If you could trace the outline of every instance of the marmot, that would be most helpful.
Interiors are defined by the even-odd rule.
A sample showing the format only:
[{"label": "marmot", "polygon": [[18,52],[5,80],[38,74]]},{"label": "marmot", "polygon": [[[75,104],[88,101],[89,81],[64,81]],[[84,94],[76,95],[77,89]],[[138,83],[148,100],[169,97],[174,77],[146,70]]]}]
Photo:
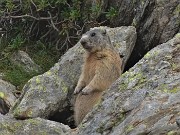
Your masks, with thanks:
[{"label": "marmot", "polygon": [[105,29],[99,28],[94,28],[84,34],[80,40],[80,42],[83,47],[86,51],[85,55],[84,64],[82,70],[82,72],[77,85],[75,89],[74,94],[78,94],[77,98],[76,99],[74,109],[75,113],[74,116],[76,124],[77,125],[79,125],[88,112],[92,109],[95,104],[99,102],[103,93],[116,79],[120,77],[121,71],[122,60],[121,59],[118,52],[117,53],[115,49],[111,43],[110,39]]}]

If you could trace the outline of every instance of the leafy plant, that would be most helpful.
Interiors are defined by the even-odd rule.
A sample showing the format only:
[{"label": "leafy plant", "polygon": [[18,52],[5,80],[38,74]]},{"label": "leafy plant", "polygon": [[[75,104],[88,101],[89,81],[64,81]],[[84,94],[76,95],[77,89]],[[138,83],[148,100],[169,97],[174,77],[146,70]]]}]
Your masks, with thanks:
[{"label": "leafy plant", "polygon": [[98,4],[94,5],[93,5],[90,10],[91,10],[91,18],[95,18],[96,19],[101,13],[101,6]]},{"label": "leafy plant", "polygon": [[[25,72],[21,67],[14,66],[9,60],[9,58],[14,51],[21,50],[25,50],[36,63],[41,66],[43,72],[47,71],[51,67],[54,65],[54,64],[66,50],[74,45],[78,40],[80,36],[88,26],[99,26],[98,18],[102,13],[102,11],[100,3],[86,6],[88,2],[83,0],[23,0],[19,1],[9,0],[0,0],[0,16],[1,14],[0,23],[0,27],[5,31],[6,35],[4,35],[6,41],[0,37],[0,72],[5,73],[4,79],[8,80],[13,84],[21,87],[29,79],[33,76],[40,73],[34,73],[30,74]],[[112,18],[116,15],[116,11],[114,8],[110,8],[106,15],[108,19]]]},{"label": "leafy plant", "polygon": [[110,8],[106,14],[107,19],[111,19],[110,20],[117,16],[118,12],[116,8],[112,7],[110,7]]},{"label": "leafy plant", "polygon": [[70,14],[69,19],[73,21],[79,18],[80,16],[80,14],[78,10],[74,9],[70,11]]},{"label": "leafy plant", "polygon": [[10,12],[14,9],[15,5],[13,4],[13,0],[6,0],[6,7]]},{"label": "leafy plant", "polygon": [[23,89],[22,88],[27,81],[34,76],[38,74],[39,73],[33,72],[29,73],[25,71],[22,67],[18,66],[11,65],[11,67],[5,74],[5,76],[6,77],[2,78],[10,82],[14,85],[19,89]]},{"label": "leafy plant", "polygon": [[50,5],[49,1],[47,0],[38,0],[37,3],[38,10],[37,8],[38,12],[39,10],[43,10]]},{"label": "leafy plant", "polygon": [[17,50],[21,48],[19,47],[23,47],[22,46],[25,42],[25,41],[20,34],[18,35],[13,39],[11,41],[9,45],[8,44],[8,48],[12,50]]}]

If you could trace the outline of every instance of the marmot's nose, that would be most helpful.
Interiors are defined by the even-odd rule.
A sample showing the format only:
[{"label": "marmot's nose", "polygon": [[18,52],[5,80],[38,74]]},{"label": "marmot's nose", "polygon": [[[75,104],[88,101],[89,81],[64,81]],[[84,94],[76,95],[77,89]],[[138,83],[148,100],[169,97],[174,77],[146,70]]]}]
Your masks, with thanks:
[{"label": "marmot's nose", "polygon": [[85,46],[87,42],[82,40],[79,42],[83,45],[81,46]]}]

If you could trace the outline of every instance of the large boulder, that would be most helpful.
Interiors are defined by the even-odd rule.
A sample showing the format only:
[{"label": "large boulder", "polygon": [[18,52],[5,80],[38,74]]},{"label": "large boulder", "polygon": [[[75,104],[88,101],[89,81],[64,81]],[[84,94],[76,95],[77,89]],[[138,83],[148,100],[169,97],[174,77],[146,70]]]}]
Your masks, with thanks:
[{"label": "large boulder", "polygon": [[[22,119],[27,118],[38,117],[47,118],[54,114],[58,110],[62,111],[65,109],[70,108],[72,111],[72,107],[73,101],[72,94],[77,83],[81,70],[81,66],[83,62],[83,56],[84,50],[78,42],[74,47],[68,50],[61,58],[57,64],[48,71],[41,75],[34,77],[25,85],[23,89],[23,93],[14,107],[9,111],[17,118]],[[130,55],[136,40],[136,31],[134,27],[130,26],[128,27],[111,28],[105,27],[100,27],[107,29],[107,30],[114,45],[120,53],[124,55],[123,64],[125,64]],[[63,118],[63,114],[61,117],[59,114],[59,117]],[[65,115],[69,113],[66,111]]]},{"label": "large boulder", "polygon": [[133,135],[146,134],[150,135],[171,134],[176,135],[180,134],[180,78],[180,32],[171,40],[156,47],[150,51],[133,67],[122,75],[103,96],[103,98],[99,105],[96,106],[85,118],[82,123],[79,127],[78,135],[121,135]]},{"label": "large boulder", "polygon": [[70,128],[67,126],[60,123],[39,118],[30,119],[26,120],[18,120],[12,119],[12,118],[8,116],[4,116],[0,114],[0,134],[3,135],[63,135],[67,134],[68,135],[70,131]]},{"label": "large boulder", "polygon": [[5,81],[0,79],[0,113],[5,114],[9,111],[9,108],[13,106],[16,100],[16,98],[13,93],[16,92],[16,87],[8,82]]},{"label": "large boulder", "polygon": [[164,43],[173,38],[175,34],[179,32],[180,30],[180,4],[179,0],[136,0],[136,1],[134,9],[135,13],[135,17],[133,18],[132,25],[136,27],[138,35],[137,36],[137,41],[135,46],[131,57],[129,60],[128,65],[131,66],[135,64],[139,59],[143,57],[145,53],[151,49],[159,44]]},{"label": "large boulder", "polygon": [[[103,13],[106,12],[110,12],[109,14],[112,15],[112,18],[110,18],[108,25],[112,27],[127,26],[132,25],[136,27],[137,31],[137,41],[132,54],[128,62],[127,68],[131,67],[141,59],[144,55],[147,52],[151,49],[159,44],[166,42],[171,39],[172,39],[175,34],[179,31],[180,31],[180,4],[179,0],[102,0],[100,1],[91,1],[91,5],[94,5],[94,2],[96,2],[96,5],[100,5],[100,9],[102,10],[102,14],[99,15],[99,20],[103,21]],[[114,9],[111,14],[109,9]],[[113,13],[115,13],[115,16],[113,17]],[[98,18],[96,14],[95,14],[97,19]],[[89,2],[88,0],[87,3]]]}]

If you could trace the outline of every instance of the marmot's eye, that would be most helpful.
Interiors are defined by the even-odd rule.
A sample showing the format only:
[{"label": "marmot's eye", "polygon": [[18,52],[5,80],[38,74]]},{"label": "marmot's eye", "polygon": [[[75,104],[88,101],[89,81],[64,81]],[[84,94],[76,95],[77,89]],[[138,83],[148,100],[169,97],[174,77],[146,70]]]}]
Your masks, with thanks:
[{"label": "marmot's eye", "polygon": [[97,34],[93,32],[91,35],[91,37],[95,36]]}]

